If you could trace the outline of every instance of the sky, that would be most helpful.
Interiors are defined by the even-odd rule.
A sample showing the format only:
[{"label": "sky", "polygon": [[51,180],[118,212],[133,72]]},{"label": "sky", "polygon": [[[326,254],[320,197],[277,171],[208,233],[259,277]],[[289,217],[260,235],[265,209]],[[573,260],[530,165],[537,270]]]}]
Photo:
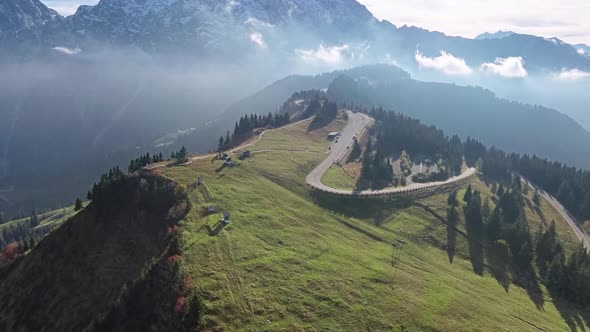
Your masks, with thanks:
[{"label": "sky", "polygon": [[494,32],[500,30],[537,35],[545,37],[557,37],[569,43],[581,43],[590,44],[590,21],[587,16],[590,11],[590,1],[586,0],[474,0],[358,0],[363,4],[379,19],[385,19],[398,26],[407,25],[413,25],[432,30],[440,31],[447,34],[472,38],[483,32]]},{"label": "sky", "polygon": [[[440,31],[447,34],[472,38],[483,32],[494,32],[500,30],[508,30],[520,33],[532,34],[547,37],[557,37],[569,43],[581,43],[590,44],[590,21],[587,17],[590,12],[590,1],[586,0],[479,0],[358,0],[363,4],[379,19],[385,19],[398,26],[407,25],[413,25],[432,30]],[[65,15],[72,15],[80,4],[95,4],[99,0],[41,0],[48,6]]]},{"label": "sky", "polygon": [[41,0],[45,5],[57,11],[61,14],[66,16],[74,14],[79,5],[93,5],[99,2],[96,0]]}]

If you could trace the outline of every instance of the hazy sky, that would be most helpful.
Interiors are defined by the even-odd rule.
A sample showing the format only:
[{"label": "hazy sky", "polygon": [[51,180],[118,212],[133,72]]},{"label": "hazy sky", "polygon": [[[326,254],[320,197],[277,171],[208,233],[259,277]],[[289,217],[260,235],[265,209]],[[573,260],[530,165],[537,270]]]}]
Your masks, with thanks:
[{"label": "hazy sky", "polygon": [[[583,43],[590,44],[590,21],[587,16],[590,11],[590,1],[586,0],[480,0],[358,0],[365,5],[380,19],[386,19],[399,26],[406,24],[444,32],[450,35],[458,35],[466,37],[474,37],[482,32],[494,32],[498,30],[510,30],[521,33],[528,33],[548,37],[557,37],[571,43]],[[41,0],[47,5],[64,15],[72,15],[80,4],[95,4],[99,0]]]},{"label": "hazy sky", "polygon": [[587,16],[590,11],[590,1],[586,0],[485,0],[360,0],[378,19],[386,19],[398,26],[406,24],[443,32],[450,35],[457,35],[467,37],[474,37],[482,32],[494,32],[498,30],[509,30],[521,33],[526,33],[549,37],[557,37],[571,43],[583,43],[590,44],[590,21]]}]

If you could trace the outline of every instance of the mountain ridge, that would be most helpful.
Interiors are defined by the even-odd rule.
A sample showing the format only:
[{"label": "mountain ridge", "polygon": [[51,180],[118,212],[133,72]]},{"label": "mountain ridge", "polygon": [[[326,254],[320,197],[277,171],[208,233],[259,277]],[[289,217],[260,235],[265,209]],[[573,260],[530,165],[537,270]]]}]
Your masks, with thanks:
[{"label": "mountain ridge", "polygon": [[[4,29],[16,45],[27,44],[28,48],[20,51],[25,54],[36,48],[42,54],[43,49],[62,47],[92,51],[108,46],[137,48],[152,53],[164,53],[187,52],[206,57],[217,57],[221,54],[235,59],[240,52],[254,54],[262,49],[277,59],[296,56],[296,50],[313,50],[322,45],[349,48],[355,45],[357,49],[349,51],[362,59],[381,59],[395,53],[397,60],[405,65],[416,66],[414,57],[417,45],[425,56],[438,56],[442,50],[464,59],[467,63],[477,65],[506,57],[523,57],[530,70],[560,70],[564,68],[576,68],[582,70],[590,70],[590,59],[580,54],[574,46],[565,43],[557,44],[551,39],[528,35],[512,34],[497,38],[479,38],[473,39],[448,36],[444,33],[406,26],[398,27],[385,20],[380,21],[363,5],[354,0],[307,1],[283,0],[278,1],[260,0],[235,1],[149,0],[145,1],[133,0],[123,2],[108,0],[102,0],[95,6],[79,6],[75,14],[64,18],[58,15],[45,23],[32,25],[28,30],[37,44],[16,38],[11,30]],[[40,4],[38,0],[19,0],[33,3]]]}]

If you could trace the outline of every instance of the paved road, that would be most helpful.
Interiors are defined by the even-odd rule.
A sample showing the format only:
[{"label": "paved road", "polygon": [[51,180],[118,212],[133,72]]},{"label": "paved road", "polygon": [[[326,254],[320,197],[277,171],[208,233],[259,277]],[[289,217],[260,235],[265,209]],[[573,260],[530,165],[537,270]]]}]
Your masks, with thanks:
[{"label": "paved road", "polygon": [[333,144],[331,152],[329,156],[307,176],[306,181],[312,188],[331,193],[342,195],[349,195],[376,196],[395,193],[400,193],[441,186],[466,179],[476,174],[476,169],[471,168],[460,175],[441,182],[421,183],[415,183],[405,187],[389,188],[374,191],[372,190],[356,191],[352,190],[343,190],[330,187],[322,183],[321,179],[323,175],[333,164],[341,161],[346,155],[348,151],[347,147],[352,145],[354,136],[359,136],[362,131],[375,120],[364,114],[349,112],[349,123],[342,132],[338,143]]},{"label": "paved road", "polygon": [[359,137],[363,130],[373,123],[373,119],[367,115],[360,113],[353,113],[348,110],[348,123],[344,129],[340,133],[340,138],[332,144],[330,155],[307,176],[306,181],[310,186],[324,191],[333,192],[337,190],[323,184],[321,181],[323,174],[335,163],[339,162],[346,156],[354,141],[354,136]]},{"label": "paved road", "polygon": [[540,188],[535,186],[531,182],[526,179],[521,177],[524,183],[528,185],[534,190],[538,189],[540,195],[552,205],[560,214],[566,221],[579,240],[584,246],[588,250],[590,250],[590,237],[585,231],[581,229],[575,217],[554,197],[545,191]]}]

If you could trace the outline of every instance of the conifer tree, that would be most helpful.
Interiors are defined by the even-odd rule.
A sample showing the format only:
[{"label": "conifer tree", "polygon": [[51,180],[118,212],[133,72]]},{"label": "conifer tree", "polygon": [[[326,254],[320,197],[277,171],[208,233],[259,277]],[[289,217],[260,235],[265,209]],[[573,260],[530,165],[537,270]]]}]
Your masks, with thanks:
[{"label": "conifer tree", "polygon": [[75,211],[79,211],[83,208],[83,204],[80,198],[78,198],[80,197],[76,198],[75,205]]},{"label": "conifer tree", "polygon": [[497,194],[497,196],[501,197],[506,193],[505,188],[503,184],[500,184],[496,194]]},{"label": "conifer tree", "polygon": [[469,184],[467,189],[464,195],[463,200],[466,202],[470,202],[471,199],[473,194],[471,184]]}]

